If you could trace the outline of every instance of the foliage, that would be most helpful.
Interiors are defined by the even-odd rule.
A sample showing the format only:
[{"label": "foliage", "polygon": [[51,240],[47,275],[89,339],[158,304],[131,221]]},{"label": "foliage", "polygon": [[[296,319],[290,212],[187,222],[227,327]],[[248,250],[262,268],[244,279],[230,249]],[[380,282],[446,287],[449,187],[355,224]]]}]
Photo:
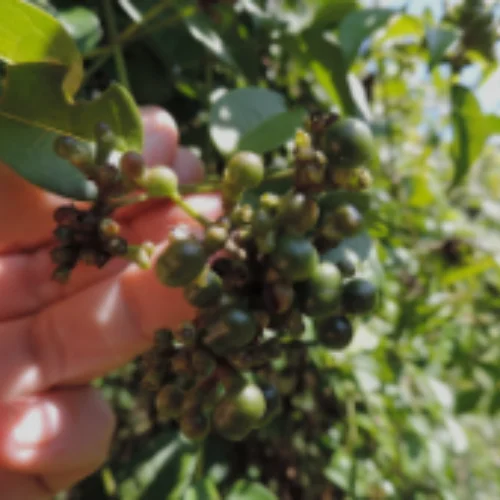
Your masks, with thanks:
[{"label": "foliage", "polygon": [[[113,82],[125,83],[137,104],[159,104],[170,110],[179,121],[183,142],[202,151],[208,173],[221,173],[227,154],[242,146],[266,154],[268,169],[279,169],[287,159],[286,144],[305,111],[336,109],[368,119],[376,135],[380,164],[374,174],[375,185],[369,206],[363,198],[356,204],[369,220],[370,236],[357,236],[345,245],[363,259],[363,273],[377,280],[383,291],[376,315],[358,324],[353,343],[341,353],[316,345],[305,350],[292,344],[273,377],[284,399],[282,413],[272,424],[234,445],[212,435],[202,447],[182,440],[175,424],[159,425],[153,405],[138,385],[141,366],[136,362],[98,382],[119,415],[119,427],[109,464],[71,491],[67,497],[136,499],[179,498],[279,499],[312,498],[406,498],[487,499],[500,497],[500,484],[497,474],[500,420],[498,297],[500,289],[498,175],[500,117],[480,107],[477,91],[498,66],[491,43],[491,31],[467,30],[467,9],[481,3],[483,26],[491,26],[487,3],[466,1],[439,20],[430,13],[418,17],[401,10],[366,8],[353,1],[164,1],[118,2],[113,17],[120,34],[115,38],[101,1],[74,2],[59,0],[32,2],[62,21],[70,37],[43,12],[17,0],[4,0],[0,11],[11,8],[19,17],[38,16],[39,33],[28,30],[28,22],[19,21],[28,44],[10,44],[16,35],[0,24],[0,59],[4,66],[0,100],[0,120],[13,132],[0,139],[0,157],[32,182],[74,198],[89,196],[74,170],[58,165],[48,147],[52,127],[87,142],[93,116],[70,119],[80,105],[88,109],[98,103],[107,120],[119,113],[124,148],[140,149],[137,112],[127,90]],[[35,94],[27,106],[16,105],[37,73],[58,102],[55,110]],[[472,68],[478,73],[478,86],[464,85],[464,74]],[[28,76],[15,87],[13,96],[9,96],[9,80],[17,74]],[[79,105],[79,99],[97,98],[95,102]],[[29,121],[34,109],[41,120]],[[77,75],[82,63],[85,76]]]}]

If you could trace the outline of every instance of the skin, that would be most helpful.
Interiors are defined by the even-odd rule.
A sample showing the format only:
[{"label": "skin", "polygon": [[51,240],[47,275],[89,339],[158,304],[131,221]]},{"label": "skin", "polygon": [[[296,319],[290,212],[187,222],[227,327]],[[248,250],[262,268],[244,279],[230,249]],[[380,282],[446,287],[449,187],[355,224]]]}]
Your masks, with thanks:
[{"label": "skin", "polygon": [[[0,321],[0,497],[12,500],[32,500],[51,499],[56,492],[68,488],[94,471],[106,460],[115,424],[114,414],[90,383],[93,379],[121,366],[150,347],[156,328],[173,327],[192,316],[194,311],[186,304],[179,289],[167,289],[159,284],[153,270],[144,271],[117,258],[101,270],[79,265],[66,286],[49,280],[53,267],[49,257],[54,226],[52,215],[54,208],[69,201],[45,192],[26,182],[5,165],[0,164]],[[149,165],[161,164],[174,166],[181,182],[200,182],[204,169],[196,157],[178,146],[178,130],[170,115],[156,106],[142,109],[146,140],[143,153]],[[117,215],[126,238],[133,244],[150,239],[163,249],[170,229],[179,224],[195,225],[182,211],[162,200],[122,209]],[[215,218],[221,211],[220,199],[214,195],[196,195],[187,200],[207,217]]]}]

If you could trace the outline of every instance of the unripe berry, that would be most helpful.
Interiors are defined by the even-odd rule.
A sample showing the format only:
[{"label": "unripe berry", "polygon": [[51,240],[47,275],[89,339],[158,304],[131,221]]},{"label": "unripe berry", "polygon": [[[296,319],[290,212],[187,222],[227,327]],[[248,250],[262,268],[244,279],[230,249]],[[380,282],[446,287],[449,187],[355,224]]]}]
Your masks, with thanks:
[{"label": "unripe berry", "polygon": [[275,249],[271,256],[274,266],[285,276],[293,281],[304,281],[311,277],[315,270],[319,262],[319,256],[314,246],[307,238],[290,235],[284,235],[279,238]]},{"label": "unripe berry", "polygon": [[184,296],[189,303],[198,308],[204,308],[216,306],[223,294],[223,286],[221,278],[213,271],[208,269],[198,276],[194,281],[187,285],[184,291]]},{"label": "unripe berry", "polygon": [[161,283],[167,286],[174,287],[182,287],[187,285],[197,277],[202,271],[206,263],[206,256],[202,244],[193,238],[183,240],[174,240],[161,255],[158,260],[156,266],[156,274]]},{"label": "unripe berry", "polygon": [[335,210],[331,215],[332,221],[337,229],[343,234],[349,236],[354,234],[359,231],[363,223],[363,217],[357,208],[353,205],[349,204],[345,204],[335,209]]},{"label": "unripe berry", "polygon": [[262,391],[256,384],[248,384],[237,392],[224,397],[216,406],[213,416],[214,427],[221,436],[229,440],[236,441],[243,439],[259,422],[264,415],[266,410],[266,400]]},{"label": "unripe berry", "polygon": [[178,195],[178,179],[176,174],[171,168],[164,166],[157,166],[146,171],[144,178],[141,182],[150,197],[164,197],[173,198]]},{"label": "unripe berry", "polygon": [[227,164],[225,172],[225,179],[231,184],[243,189],[250,189],[259,185],[262,181],[264,177],[264,165],[262,157],[253,152],[245,151],[241,151],[232,156]]},{"label": "unripe berry", "polygon": [[301,295],[303,311],[310,316],[319,316],[331,314],[335,308],[339,305],[341,292],[341,273],[335,265],[328,262],[323,262],[318,265],[316,270],[312,277],[302,286],[299,295]]},{"label": "unripe berry", "polygon": [[369,126],[364,122],[355,118],[344,118],[333,124],[327,131],[327,148],[325,152],[333,165],[343,168],[371,167],[375,161],[376,157],[375,141]]},{"label": "unripe berry", "polygon": [[258,332],[258,327],[255,319],[249,311],[238,307],[228,307],[220,312],[211,324],[207,326],[203,341],[216,355],[223,355],[229,352],[242,348],[254,339]]}]

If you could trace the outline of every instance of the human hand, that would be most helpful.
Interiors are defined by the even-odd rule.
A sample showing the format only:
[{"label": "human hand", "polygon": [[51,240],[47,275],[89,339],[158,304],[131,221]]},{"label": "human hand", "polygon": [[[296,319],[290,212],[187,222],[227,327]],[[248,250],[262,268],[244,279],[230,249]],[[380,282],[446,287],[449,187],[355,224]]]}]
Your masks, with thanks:
[{"label": "human hand", "polygon": [[[54,224],[52,214],[55,208],[68,200],[35,188],[0,163],[0,496],[8,500],[38,500],[52,498],[56,492],[69,487],[91,473],[105,461],[114,428],[114,417],[111,410],[89,384],[92,379],[122,365],[149,347],[155,330],[161,327],[174,327],[193,313],[178,289],[166,289],[157,280],[153,270],[144,271],[117,258],[100,270],[78,266],[67,285],[61,285],[50,280],[53,267],[49,253]],[[202,176],[202,166],[192,154],[177,146],[178,133],[171,117],[159,108],[149,107],[142,110],[146,138],[144,152],[147,163],[172,165],[182,182],[198,182]],[[161,245],[174,225],[193,222],[179,209],[161,201],[124,209],[118,215],[126,238],[134,244],[148,240]],[[218,196],[198,195],[189,198],[189,202],[208,217],[215,217],[221,210]]]}]

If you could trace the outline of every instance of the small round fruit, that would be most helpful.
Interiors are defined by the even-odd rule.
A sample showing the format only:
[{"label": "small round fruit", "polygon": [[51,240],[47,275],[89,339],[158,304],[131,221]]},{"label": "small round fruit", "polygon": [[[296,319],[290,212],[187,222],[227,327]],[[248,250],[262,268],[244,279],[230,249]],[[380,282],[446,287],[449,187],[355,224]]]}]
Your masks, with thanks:
[{"label": "small round fruit", "polygon": [[163,420],[173,419],[179,417],[184,399],[184,393],[180,388],[173,384],[167,384],[162,387],[156,395],[155,404],[159,417]]},{"label": "small round fruit", "polygon": [[303,311],[310,316],[319,316],[331,314],[340,302],[342,278],[340,271],[335,265],[329,262],[323,262],[318,265],[316,270],[310,280],[306,283],[301,291]]},{"label": "small round fruit", "polygon": [[285,276],[295,282],[307,280],[313,275],[319,262],[319,256],[315,247],[307,238],[290,235],[284,235],[278,239],[275,249],[271,256],[274,266]]},{"label": "small round fruit", "polygon": [[363,216],[355,206],[350,204],[346,204],[337,208],[332,215],[334,223],[337,229],[342,233],[349,236],[354,234],[359,231],[363,223]]},{"label": "small round fruit", "polygon": [[351,343],[353,336],[353,331],[351,322],[344,316],[332,316],[316,322],[316,331],[318,338],[322,344],[332,349],[343,349]]},{"label": "small round fruit", "polygon": [[225,438],[234,441],[242,440],[259,422],[266,412],[266,399],[261,389],[256,384],[247,384],[237,392],[226,396],[216,405],[213,416],[213,423],[215,428],[220,435]]},{"label": "small round fruit", "polygon": [[346,118],[340,120],[332,125],[327,132],[327,147],[326,152],[331,162],[338,167],[343,168],[369,167],[374,163],[376,156],[376,149],[373,135],[368,125],[364,122],[355,118]]},{"label": "small round fruit", "polygon": [[228,182],[240,188],[249,189],[256,187],[261,183],[264,177],[264,165],[262,157],[253,152],[245,151],[241,151],[231,157],[226,167],[225,175]]},{"label": "small round fruit", "polygon": [[139,152],[129,151],[124,153],[120,160],[120,169],[124,177],[132,181],[142,178],[146,171],[145,162],[144,158]]},{"label": "small round fruit", "polygon": [[146,171],[144,178],[143,185],[150,197],[175,197],[178,193],[178,179],[175,173],[171,168],[164,166],[158,166]]},{"label": "small round fruit", "polygon": [[360,278],[355,278],[344,285],[342,292],[342,304],[346,312],[356,314],[361,314],[370,312],[375,307],[377,294],[376,287],[368,280]]},{"label": "small round fruit", "polygon": [[202,412],[200,408],[193,408],[182,415],[179,421],[180,429],[183,435],[187,438],[193,441],[200,441],[206,438],[210,430],[210,418]]},{"label": "small round fruit", "polygon": [[202,273],[197,279],[189,284],[184,290],[184,296],[190,304],[198,308],[204,308],[216,306],[223,294],[223,287],[221,278],[213,270],[209,270],[205,273]]},{"label": "small round fruit", "polygon": [[340,247],[335,248],[328,251],[321,256],[322,261],[326,261],[336,265],[344,278],[349,278],[354,276],[359,266],[360,262],[359,256],[350,248],[340,246]]},{"label": "small round fruit", "polygon": [[236,307],[228,307],[220,312],[212,323],[207,326],[205,335],[202,341],[217,355],[222,355],[235,350],[242,348],[254,339],[258,332],[258,325],[253,315],[248,311],[242,308]]},{"label": "small round fruit", "polygon": [[185,240],[174,240],[161,255],[158,260],[156,266],[156,273],[160,282],[167,286],[174,287],[182,287],[187,285],[195,279],[202,271],[206,263],[206,256],[202,244],[194,239],[187,239]]}]

